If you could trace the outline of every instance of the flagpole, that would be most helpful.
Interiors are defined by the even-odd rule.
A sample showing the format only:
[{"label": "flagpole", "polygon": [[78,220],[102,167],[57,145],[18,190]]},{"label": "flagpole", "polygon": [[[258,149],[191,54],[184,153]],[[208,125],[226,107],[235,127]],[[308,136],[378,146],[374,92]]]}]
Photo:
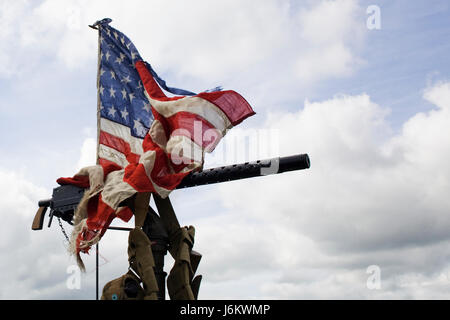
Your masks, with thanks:
[{"label": "flagpole", "polygon": [[[100,76],[101,54],[101,41],[100,43],[101,35],[101,25],[98,20],[94,25],[88,25],[92,28],[98,30],[98,54],[97,75],[97,79],[96,83],[97,89],[97,141],[96,160],[96,164],[99,165],[99,153],[100,123],[100,111],[101,113],[100,107],[101,103],[100,98],[100,90],[99,92],[100,84]],[[96,300],[99,300],[99,245],[97,241],[96,246]]]},{"label": "flagpole", "polygon": [[[100,48],[101,43],[100,38],[101,40],[101,30],[100,32],[101,25],[98,25],[98,56],[97,79],[97,149],[96,164],[99,165],[99,154],[100,122],[100,104],[101,106],[100,97],[100,93],[99,89],[100,85],[100,76],[101,54],[101,46]],[[96,246],[96,300],[99,300],[99,244],[97,241]]]},{"label": "flagpole", "polygon": [[100,23],[97,27],[98,31],[98,56],[97,77],[97,146],[96,163],[98,166],[99,162],[99,149],[100,143],[99,145],[100,133],[100,119],[101,113],[100,115],[101,110],[100,91],[99,92],[100,84],[100,79],[101,57],[101,45],[100,41],[101,37],[101,33],[100,30],[101,26]]}]

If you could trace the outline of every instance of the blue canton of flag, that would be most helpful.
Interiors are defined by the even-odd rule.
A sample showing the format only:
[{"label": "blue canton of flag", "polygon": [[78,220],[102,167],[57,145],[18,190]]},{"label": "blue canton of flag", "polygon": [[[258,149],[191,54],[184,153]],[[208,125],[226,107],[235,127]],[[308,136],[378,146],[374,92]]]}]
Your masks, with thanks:
[{"label": "blue canton of flag", "polygon": [[138,138],[144,138],[153,120],[150,104],[144,93],[143,84],[133,64],[137,61],[142,60],[137,50],[131,41],[122,33],[106,24],[100,28],[100,54],[99,77],[100,117],[119,123],[130,128],[131,135]]}]

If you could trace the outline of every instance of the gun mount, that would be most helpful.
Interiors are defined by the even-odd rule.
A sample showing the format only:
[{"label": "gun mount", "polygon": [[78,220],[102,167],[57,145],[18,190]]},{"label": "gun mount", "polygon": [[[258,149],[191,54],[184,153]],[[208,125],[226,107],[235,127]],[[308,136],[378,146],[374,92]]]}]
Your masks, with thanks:
[{"label": "gun mount", "polygon": [[[219,183],[298,170],[307,169],[311,166],[308,154],[300,154],[286,157],[280,157],[219,167],[191,173],[183,179],[176,189]],[[188,237],[190,231],[194,230],[192,226],[188,228],[181,228],[168,198],[164,200],[155,194],[155,202],[159,215],[149,206],[142,230],[151,242],[151,254],[154,260],[154,266],[153,270],[158,290],[156,299],[165,300],[166,279],[167,273],[163,271],[164,263],[164,257],[171,247],[170,238],[178,234],[180,230],[185,231]],[[53,189],[52,198],[39,201],[39,207],[32,224],[32,230],[39,230],[43,228],[44,217],[47,209],[50,208],[49,228],[54,216],[71,224],[76,209],[83,196],[85,189],[72,185],[62,185]],[[167,284],[171,299],[197,299],[202,275],[194,276],[202,255],[190,248],[188,252],[192,279],[188,279],[190,289],[185,292],[192,292],[186,296],[181,295],[176,289],[179,283],[186,283],[176,276],[176,271],[172,273],[179,264],[175,264],[167,280]],[[120,227],[107,227],[110,229],[130,231],[130,236],[133,229]],[[127,287],[123,290],[128,296],[130,290],[130,297],[134,291]],[[60,221],[59,222],[65,236],[69,240]],[[135,290],[139,289],[139,283],[135,282]],[[98,272],[96,293],[98,299]],[[98,271],[98,256],[97,258],[97,273]],[[129,205],[125,201],[123,205]],[[134,202],[129,199],[127,201]]]},{"label": "gun mount", "polygon": [[[310,160],[308,154],[300,154],[291,156],[268,159],[207,169],[197,172],[193,172],[186,176],[176,189],[179,189],[212,184],[275,174],[291,171],[306,169],[310,168]],[[50,227],[53,216],[59,217],[70,224],[75,210],[84,193],[84,189],[71,185],[63,185],[53,189],[53,198],[39,201],[39,209],[34,219],[32,226],[33,231],[42,229],[44,216],[48,207],[50,209],[50,218],[48,226]]]}]

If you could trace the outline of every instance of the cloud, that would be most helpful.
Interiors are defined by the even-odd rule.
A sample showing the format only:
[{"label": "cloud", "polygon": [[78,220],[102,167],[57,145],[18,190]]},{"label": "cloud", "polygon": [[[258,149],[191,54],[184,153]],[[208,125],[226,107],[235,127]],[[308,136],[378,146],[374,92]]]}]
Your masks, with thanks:
[{"label": "cloud", "polygon": [[[208,164],[241,162],[241,157],[286,155],[308,152],[313,163],[310,170],[173,192],[172,199],[181,223],[196,226],[196,249],[204,255],[199,271],[204,277],[200,293],[201,298],[443,298],[448,298],[449,256],[445,253],[449,244],[448,233],[450,136],[449,131],[450,85],[446,81],[424,89],[423,97],[434,109],[410,117],[398,133],[388,123],[389,110],[377,104],[368,94],[336,96],[328,100],[305,101],[303,108],[288,113],[284,108],[267,115],[263,111],[291,96],[297,100],[300,91],[320,81],[352,75],[364,62],[358,50],[364,44],[367,16],[355,1],[326,1],[302,3],[269,1],[256,5],[251,2],[233,1],[220,2],[138,1],[126,3],[107,1],[74,1],[68,4],[47,0],[42,2],[18,1],[0,3],[0,40],[7,44],[0,53],[0,77],[11,78],[21,74],[39,75],[25,83],[42,83],[43,71],[90,69],[96,62],[97,42],[96,32],[86,26],[103,17],[112,17],[112,25],[129,36],[143,55],[170,84],[189,83],[189,89],[197,91],[218,83],[238,88],[264,119],[248,130],[233,129],[223,142],[232,144],[235,136],[255,134],[262,143],[267,132],[277,132],[280,142],[268,152],[242,154],[237,147],[230,158],[209,158]],[[94,298],[94,253],[85,257],[88,269],[80,290],[67,290],[67,266],[72,265],[63,245],[64,239],[55,220],[51,229],[32,233],[29,227],[39,199],[46,198],[52,193],[18,171],[2,168],[0,172],[0,191],[2,195],[2,254],[1,298]],[[100,271],[100,286],[126,272],[126,234],[108,232],[101,242],[101,253],[106,260]],[[55,151],[45,155],[70,176],[81,166],[94,164],[95,142],[92,133],[84,132],[83,143],[66,150],[63,157]],[[369,265],[378,265],[381,270],[381,290],[369,290],[366,285]],[[80,149],[80,158],[72,157]],[[42,156],[34,163],[44,163]]]},{"label": "cloud", "polygon": [[356,50],[362,43],[365,34],[365,30],[362,20],[362,9],[356,1],[338,0],[340,1],[324,1],[317,3],[310,8],[300,10],[298,14],[299,32],[296,40],[305,49],[301,50],[296,58],[295,68],[297,76],[305,83],[323,78],[344,76],[348,76],[359,66],[363,63],[363,60],[356,55]]},{"label": "cloud", "polygon": [[[51,197],[52,191],[32,183],[23,172],[0,168],[0,189],[1,199],[0,214],[2,221],[0,228],[0,267],[2,271],[0,275],[0,281],[2,285],[0,291],[0,299],[95,299],[95,249],[91,254],[83,256],[87,269],[86,274],[81,274],[80,289],[68,289],[67,282],[72,273],[69,268],[77,265],[75,259],[69,256],[66,240],[55,217],[52,222],[51,229],[47,227],[49,220],[49,211],[45,214],[43,230],[31,231],[31,225],[35,214],[38,208],[38,201]],[[127,234],[113,231],[106,235],[101,245],[100,264],[100,281],[101,285],[125,273],[128,267],[127,256]],[[88,158],[90,138],[86,138],[78,164],[82,164],[84,158]],[[63,227],[69,235],[72,227],[63,221]]]},{"label": "cloud", "polygon": [[28,64],[26,70],[46,57],[54,57],[70,69],[84,68],[96,59],[97,43],[95,32],[86,26],[106,16],[113,18],[112,25],[127,34],[137,47],[143,57],[151,62],[160,73],[170,72],[175,75],[172,81],[182,78],[196,86],[204,86],[200,79],[210,86],[212,79],[227,83],[232,80],[236,85],[236,69],[240,72],[239,78],[244,77],[246,82],[254,82],[255,77],[263,79],[269,77],[292,78],[299,77],[304,84],[329,77],[347,76],[358,64],[358,57],[355,50],[364,37],[364,25],[358,17],[365,14],[353,0],[322,1],[294,9],[288,2],[266,1],[257,5],[253,2],[229,1],[224,2],[196,1],[188,4],[183,1],[136,1],[126,4],[140,10],[125,10],[121,3],[113,1],[73,1],[68,4],[53,0],[46,0],[39,4],[23,1],[12,4],[3,4],[4,29],[0,37],[11,44],[0,58],[13,69],[0,69],[0,75],[9,76],[25,70],[18,60],[27,57]]},{"label": "cloud", "polygon": [[[450,123],[450,82],[436,84],[424,90],[423,97],[434,106],[430,111],[417,114],[406,121],[399,133],[394,133],[386,119],[390,111],[375,103],[367,94],[336,96],[328,100],[313,102],[305,101],[304,107],[296,112],[272,113],[261,126],[279,132],[279,155],[309,153],[313,166],[308,170],[174,192],[172,199],[181,223],[194,225],[197,231],[195,249],[204,254],[198,273],[204,275],[200,297],[217,298],[319,299],[326,298],[446,298],[449,278],[449,255],[445,254],[450,241],[447,231],[450,223],[447,213],[450,205],[447,195],[450,173],[446,165],[450,159],[448,127]],[[94,254],[85,257],[89,271],[83,277],[81,290],[67,290],[67,267],[74,263],[68,256],[62,244],[63,238],[55,221],[52,228],[37,232],[30,232],[29,227],[39,199],[48,197],[50,191],[34,185],[19,173],[1,169],[0,174],[4,223],[2,229],[2,296],[10,298],[51,298],[56,296],[70,299],[94,297]],[[101,286],[126,271],[126,235],[110,231],[101,242],[101,253],[105,263],[101,268]],[[371,265],[379,266],[381,271],[381,290],[369,290],[366,285],[369,275],[366,268]],[[86,129],[79,165],[92,154],[91,132]],[[20,261],[20,267],[4,261]],[[167,258],[166,269],[170,268],[171,260]]]},{"label": "cloud", "polygon": [[[450,161],[450,103],[450,82],[433,85],[424,91],[423,98],[436,106],[431,111],[416,114],[405,123],[400,133],[394,134],[385,118],[390,111],[373,102],[367,94],[352,96],[342,95],[320,102],[305,102],[304,108],[294,113],[272,114],[263,125],[268,128],[280,128],[280,154],[309,153],[313,165],[309,170],[229,183],[217,186],[217,200],[229,209],[226,214],[201,223],[206,242],[217,244],[208,248],[212,261],[205,274],[211,273],[212,282],[224,282],[233,277],[245,280],[245,275],[259,273],[266,278],[257,289],[262,296],[284,298],[415,298],[447,296],[444,287],[448,284],[449,256],[445,254],[445,248],[450,242],[448,231],[450,225],[448,196],[450,173],[447,165]],[[366,284],[369,275],[365,272],[369,265],[378,265],[381,269],[383,290],[368,290]],[[266,272],[272,272],[272,277],[267,279]]]},{"label": "cloud", "polygon": [[80,152],[80,157],[77,164],[76,168],[74,171],[74,173],[78,172],[81,168],[94,165],[96,164],[96,159],[97,143],[96,139],[89,137],[87,137],[83,142]]},{"label": "cloud", "polygon": [[[49,190],[36,186],[29,182],[23,174],[1,168],[0,173],[1,213],[2,222],[0,251],[2,272],[0,278],[2,285],[0,292],[0,297],[4,299],[25,299],[33,296],[32,291],[38,287],[44,290],[56,284],[54,278],[58,273],[56,269],[65,259],[64,255],[58,256],[54,254],[58,246],[56,241],[51,241],[49,233],[31,233],[31,224],[37,209],[38,200],[48,198]],[[51,252],[48,256],[53,263],[42,259],[46,252]],[[44,222],[48,224],[48,217]]]}]

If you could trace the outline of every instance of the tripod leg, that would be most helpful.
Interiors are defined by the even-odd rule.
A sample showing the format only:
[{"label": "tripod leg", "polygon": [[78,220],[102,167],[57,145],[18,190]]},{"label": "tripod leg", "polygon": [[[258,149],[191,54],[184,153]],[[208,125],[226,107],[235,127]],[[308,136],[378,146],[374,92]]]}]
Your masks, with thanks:
[{"label": "tripod leg", "polygon": [[129,238],[129,244],[128,248],[129,262],[131,269],[137,273],[143,284],[145,294],[144,299],[157,300],[157,294],[159,290],[154,270],[155,263],[151,249],[151,243],[147,235],[143,232],[141,228],[136,227],[136,228],[130,231]]},{"label": "tripod leg", "polygon": [[151,193],[138,193],[134,199],[135,229],[131,230],[129,236],[128,254],[130,267],[136,272],[142,281],[144,287],[145,299],[157,299],[158,287],[154,270],[155,263],[151,247],[151,242],[145,233],[142,229],[147,215]]},{"label": "tripod leg", "polygon": [[199,253],[192,251],[193,243],[194,245],[195,229],[193,226],[185,227],[181,227],[177,219],[169,198],[163,199],[155,194],[154,198],[161,219],[167,229],[169,238],[169,251],[175,261],[174,265],[167,279],[167,286],[170,298],[174,300],[193,300],[197,299],[201,277],[196,277],[193,282],[194,275],[201,257]]}]

